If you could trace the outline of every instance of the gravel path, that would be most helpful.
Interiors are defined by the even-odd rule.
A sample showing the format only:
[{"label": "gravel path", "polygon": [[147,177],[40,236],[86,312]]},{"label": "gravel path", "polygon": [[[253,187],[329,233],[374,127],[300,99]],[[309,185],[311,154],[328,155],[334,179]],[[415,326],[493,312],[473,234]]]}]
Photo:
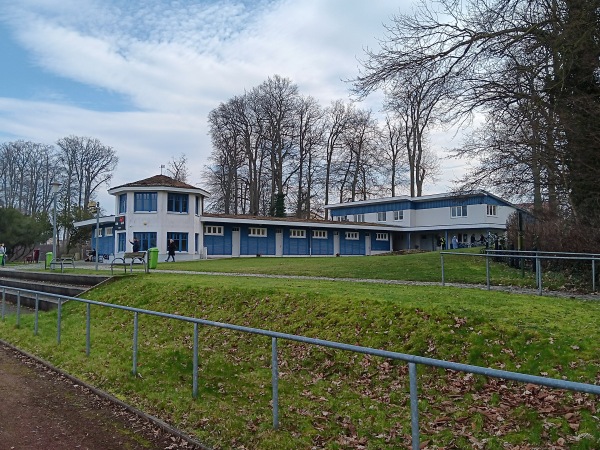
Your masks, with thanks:
[{"label": "gravel path", "polygon": [[167,425],[108,396],[70,377],[62,372],[43,364],[36,359],[0,342],[0,450],[56,450],[79,449],[86,450],[197,449],[201,448]]}]

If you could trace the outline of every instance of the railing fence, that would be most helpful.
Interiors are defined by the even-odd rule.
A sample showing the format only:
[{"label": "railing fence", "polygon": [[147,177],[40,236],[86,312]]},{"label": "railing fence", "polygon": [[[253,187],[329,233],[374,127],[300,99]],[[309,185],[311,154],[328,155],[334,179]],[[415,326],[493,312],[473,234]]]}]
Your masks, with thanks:
[{"label": "railing fence", "polygon": [[546,252],[528,251],[506,250],[490,250],[480,253],[450,252],[440,251],[441,263],[441,283],[444,287],[446,282],[445,276],[444,255],[448,255],[466,257],[476,257],[485,258],[486,266],[486,282],[487,290],[491,290],[490,259],[504,258],[509,259],[515,259],[523,261],[528,260],[534,260],[535,270],[536,287],[539,295],[543,295],[543,284],[542,261],[547,260],[551,260],[590,261],[591,265],[592,278],[591,282],[592,292],[596,292],[596,261],[600,261],[600,255],[596,254],[590,254],[559,252]]},{"label": "railing fence", "polygon": [[16,325],[20,326],[21,304],[21,293],[35,294],[35,304],[34,335],[38,333],[39,296],[56,298],[58,304],[57,319],[57,344],[61,345],[61,332],[62,306],[64,301],[72,301],[86,304],[86,356],[91,352],[91,305],[121,310],[133,313],[132,375],[137,375],[138,343],[138,319],[141,314],[192,323],[194,327],[192,390],[193,399],[198,397],[198,366],[199,362],[198,333],[199,325],[209,326],[269,337],[271,338],[271,364],[273,429],[277,430],[279,426],[279,398],[278,339],[293,341],[318,346],[408,362],[410,398],[412,449],[418,450],[420,446],[417,370],[417,364],[468,373],[567,390],[600,395],[600,386],[596,385],[506,371],[464,364],[424,357],[319,339],[224,323],[125,306],[78,298],[45,293],[25,289],[0,286],[2,294],[1,320],[5,321],[6,292],[16,292]]}]

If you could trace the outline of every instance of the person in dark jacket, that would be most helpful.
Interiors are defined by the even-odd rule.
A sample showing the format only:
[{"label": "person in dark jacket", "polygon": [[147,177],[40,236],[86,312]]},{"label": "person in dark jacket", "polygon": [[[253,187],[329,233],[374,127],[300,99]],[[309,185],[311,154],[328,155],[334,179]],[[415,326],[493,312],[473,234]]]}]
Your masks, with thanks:
[{"label": "person in dark jacket", "polygon": [[140,250],[140,244],[138,239],[136,238],[134,238],[132,242],[131,240],[130,242],[132,245],[132,251],[135,252],[139,252]]},{"label": "person in dark jacket", "polygon": [[167,246],[168,256],[165,262],[168,262],[172,257],[172,261],[175,262],[174,255],[175,257],[176,245],[173,239],[170,239],[168,244]]}]

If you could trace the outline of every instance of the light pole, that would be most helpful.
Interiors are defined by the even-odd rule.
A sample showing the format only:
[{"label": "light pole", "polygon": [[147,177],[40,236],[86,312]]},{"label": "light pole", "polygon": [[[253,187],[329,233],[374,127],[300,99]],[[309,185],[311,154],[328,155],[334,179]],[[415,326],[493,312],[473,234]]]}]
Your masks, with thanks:
[{"label": "light pole", "polygon": [[95,262],[95,270],[98,271],[99,247],[99,222],[100,202],[89,201],[88,206],[89,210],[96,213],[96,219],[95,242],[95,256],[94,254]]},{"label": "light pole", "polygon": [[98,271],[98,262],[100,254],[99,253],[99,223],[100,203],[96,201],[96,234],[95,238],[96,242],[95,253],[95,270]]},{"label": "light pole", "polygon": [[61,186],[61,183],[55,181],[51,183],[51,190],[53,194],[53,251],[52,256],[53,260],[57,258],[57,220],[56,216],[57,206],[57,195],[58,191]]}]

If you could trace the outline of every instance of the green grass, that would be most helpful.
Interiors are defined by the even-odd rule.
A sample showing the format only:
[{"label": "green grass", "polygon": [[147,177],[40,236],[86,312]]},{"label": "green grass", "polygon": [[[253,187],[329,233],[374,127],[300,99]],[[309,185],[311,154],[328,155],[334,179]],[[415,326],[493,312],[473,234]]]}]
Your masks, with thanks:
[{"label": "green grass", "polygon": [[[346,257],[336,258],[305,257],[285,258],[235,258],[169,263],[159,263],[157,268],[161,270],[180,270],[206,272],[289,275],[340,278],[346,277],[351,278],[441,282],[441,256],[439,252],[424,252],[413,254]],[[458,255],[444,255],[444,272],[446,282],[454,282],[486,284],[486,269],[485,258],[479,253],[479,249],[464,249],[457,251]],[[526,270],[524,278],[520,270],[510,268],[505,264],[497,263],[492,261],[490,265],[491,280],[493,284],[511,284],[525,286],[534,286],[535,282],[532,274]]]},{"label": "green grass", "polygon": [[[199,399],[191,399],[193,325],[141,315],[137,377],[132,376],[132,313],[92,307],[92,354],[85,356],[85,306],[69,302],[63,310],[62,344],[56,345],[56,311],[41,315],[38,336],[33,336],[33,317],[23,315],[18,329],[13,315],[0,324],[0,337],[194,435],[208,445],[218,448],[296,449],[301,448],[406,448],[410,446],[407,364],[399,362],[279,340],[280,400],[280,431],[272,430],[270,369],[271,339],[208,327],[200,327],[200,360]],[[600,372],[600,303],[434,286],[411,286],[333,281],[152,273],[148,275],[122,277],[86,294],[86,298],[170,313],[483,366],[591,383],[596,383]],[[502,448],[530,443],[545,449],[562,438],[574,449],[596,448],[600,443],[596,398],[543,389],[419,366],[420,417],[422,442],[429,441],[429,448],[449,447],[468,448],[487,440],[486,448]],[[378,278],[385,274],[411,267],[421,276],[435,278],[436,267],[426,269],[427,261],[434,265],[439,253],[400,257],[324,258],[260,258],[163,264],[158,268],[194,266],[197,271],[206,271],[205,266],[226,268],[233,272],[317,274],[324,276]],[[455,273],[470,276],[465,266]],[[462,264],[476,259],[455,257]]]}]

